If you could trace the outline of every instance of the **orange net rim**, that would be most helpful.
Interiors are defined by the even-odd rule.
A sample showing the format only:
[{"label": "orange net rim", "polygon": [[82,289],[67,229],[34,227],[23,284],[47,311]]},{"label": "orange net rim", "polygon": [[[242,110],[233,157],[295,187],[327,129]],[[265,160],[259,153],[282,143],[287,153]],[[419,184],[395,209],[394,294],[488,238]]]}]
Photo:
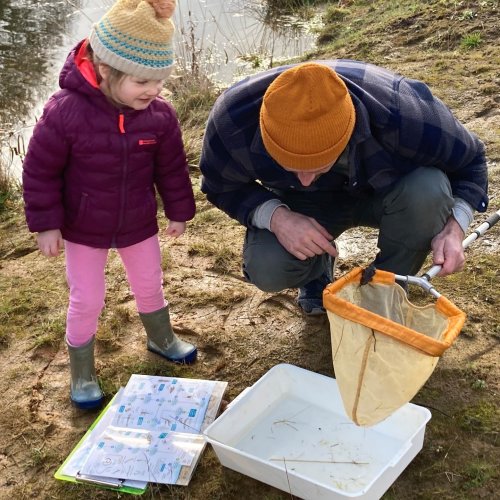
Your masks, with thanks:
[{"label": "orange net rim", "polygon": [[[326,287],[323,293],[323,304],[327,310],[343,318],[370,328],[410,346],[425,354],[436,357],[441,356],[453,343],[460,332],[466,318],[466,314],[443,296],[439,297],[432,307],[448,318],[448,327],[445,332],[442,340],[437,340],[416,331],[377,314],[369,311],[338,297],[337,293],[346,286],[352,284],[359,284],[363,270],[362,268],[356,268]],[[377,270],[370,284],[381,284],[392,285],[396,284],[395,274],[385,271]]]}]

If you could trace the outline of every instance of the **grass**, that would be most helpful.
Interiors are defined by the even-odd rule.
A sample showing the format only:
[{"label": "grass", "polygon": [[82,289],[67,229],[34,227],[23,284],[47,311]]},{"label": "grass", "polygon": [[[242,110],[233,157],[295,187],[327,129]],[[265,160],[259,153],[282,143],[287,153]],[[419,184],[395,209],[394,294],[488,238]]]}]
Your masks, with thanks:
[{"label": "grass", "polygon": [[206,210],[198,211],[196,218],[193,220],[193,224],[200,229],[209,225],[218,224],[216,225],[224,224],[227,220],[227,215],[222,212],[216,208],[213,207]]},{"label": "grass", "polygon": [[468,34],[467,34],[463,36],[460,42],[461,47],[465,49],[475,49],[482,43],[481,34],[482,33],[476,32]]},{"label": "grass", "polygon": [[26,275],[23,271],[4,278],[0,286],[0,349],[15,341],[28,341],[33,349],[45,346],[57,346],[64,335],[64,329],[67,293],[60,293],[64,289],[64,271],[62,267],[62,260],[50,262],[49,267],[40,273],[40,269],[31,268],[31,277],[37,277],[28,280],[29,286],[25,287],[19,286],[19,282],[26,279]]},{"label": "grass", "polygon": [[[432,51],[453,50],[461,47],[468,48],[477,48],[482,42],[481,33],[485,17],[498,7],[498,2],[457,2],[450,0],[416,2],[412,1],[391,2],[391,1],[371,1],[341,2],[328,5],[324,15],[325,27],[320,31],[318,40],[320,44],[319,55],[332,53],[339,57],[368,58],[372,62],[381,62],[392,58],[390,53],[398,54],[394,47],[400,45],[412,46],[417,45],[423,49]],[[493,41],[495,34],[488,32],[487,39]],[[469,8],[470,3],[474,4],[474,11]]]},{"label": "grass", "polygon": [[[6,165],[5,159],[4,161],[0,155],[0,216],[4,215],[14,206],[20,195],[20,187],[18,182],[14,179]],[[0,145],[1,147],[1,140]]]},{"label": "grass", "polygon": [[484,461],[475,461],[468,466],[464,472],[464,475],[466,478],[465,488],[476,488],[484,485],[491,479],[498,475],[498,471],[496,467],[492,464]]},{"label": "grass", "polygon": [[188,69],[178,70],[176,78],[169,85],[170,98],[175,106],[179,120],[183,125],[183,139],[188,161],[190,166],[195,169],[199,162],[199,157],[202,145],[204,125],[212,105],[220,91],[215,85],[204,73],[200,74],[198,70]]},{"label": "grass", "polygon": [[57,316],[47,318],[46,320],[42,320],[40,324],[40,332],[42,333],[36,335],[32,342],[33,348],[38,348],[46,346],[51,347],[58,347],[65,335],[66,317],[65,311],[61,311]]},{"label": "grass", "polygon": [[112,307],[106,308],[103,319],[100,323],[99,332],[97,338],[100,345],[105,347],[106,351],[112,351],[118,349],[121,345],[120,340],[123,336],[124,331],[129,327],[131,320],[131,314],[128,308],[119,305]]},{"label": "grass", "polygon": [[53,451],[48,449],[46,443],[42,443],[40,446],[36,446],[31,448],[31,454],[30,458],[26,464],[26,468],[35,468],[40,469],[46,471],[50,471],[50,463],[59,457],[54,455]]},{"label": "grass", "polygon": [[476,390],[481,391],[487,388],[488,386],[487,382],[485,380],[481,379],[476,379],[471,383],[471,387]]}]

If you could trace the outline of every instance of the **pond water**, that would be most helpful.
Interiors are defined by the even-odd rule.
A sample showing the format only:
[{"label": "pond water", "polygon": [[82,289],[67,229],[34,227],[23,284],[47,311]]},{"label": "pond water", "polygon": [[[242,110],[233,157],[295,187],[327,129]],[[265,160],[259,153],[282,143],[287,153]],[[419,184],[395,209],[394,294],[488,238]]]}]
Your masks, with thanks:
[{"label": "pond water", "polygon": [[[27,143],[34,123],[41,113],[44,103],[58,87],[58,74],[68,52],[75,43],[87,36],[92,26],[113,4],[113,0],[0,0],[0,132],[15,132],[11,138],[17,147],[19,139]],[[313,47],[315,38],[311,30],[314,20],[306,25],[289,17],[275,18],[266,11],[266,3],[259,0],[178,0],[175,16],[176,27],[175,46],[178,66],[190,70],[194,64],[197,70],[226,85],[247,73],[268,68],[270,63],[300,55]],[[9,153],[9,162],[14,163],[13,170],[19,171],[19,159]],[[6,154],[4,140],[2,154]]]}]

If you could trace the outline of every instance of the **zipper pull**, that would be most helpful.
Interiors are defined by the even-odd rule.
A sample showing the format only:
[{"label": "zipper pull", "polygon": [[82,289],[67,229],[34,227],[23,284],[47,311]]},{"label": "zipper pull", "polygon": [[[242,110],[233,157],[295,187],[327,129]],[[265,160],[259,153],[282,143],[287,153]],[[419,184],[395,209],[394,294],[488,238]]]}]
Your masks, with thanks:
[{"label": "zipper pull", "polygon": [[125,134],[124,121],[124,114],[122,113],[119,114],[118,126],[120,133]]}]

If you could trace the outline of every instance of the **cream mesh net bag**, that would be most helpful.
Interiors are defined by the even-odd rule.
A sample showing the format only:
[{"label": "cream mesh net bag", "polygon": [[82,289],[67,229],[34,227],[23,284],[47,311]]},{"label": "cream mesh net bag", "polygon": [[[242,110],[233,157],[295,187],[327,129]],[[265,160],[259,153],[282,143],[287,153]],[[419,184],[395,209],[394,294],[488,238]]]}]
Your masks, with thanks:
[{"label": "cream mesh net bag", "polygon": [[458,335],[465,321],[465,314],[442,295],[435,303],[421,307],[410,303],[403,288],[396,283],[394,274],[377,270],[369,283],[361,285],[362,268],[356,268],[324,289],[323,300],[330,323],[333,362],[335,374],[346,413],[358,426],[371,426],[383,420],[404,404],[411,400],[431,375],[440,357]]}]

